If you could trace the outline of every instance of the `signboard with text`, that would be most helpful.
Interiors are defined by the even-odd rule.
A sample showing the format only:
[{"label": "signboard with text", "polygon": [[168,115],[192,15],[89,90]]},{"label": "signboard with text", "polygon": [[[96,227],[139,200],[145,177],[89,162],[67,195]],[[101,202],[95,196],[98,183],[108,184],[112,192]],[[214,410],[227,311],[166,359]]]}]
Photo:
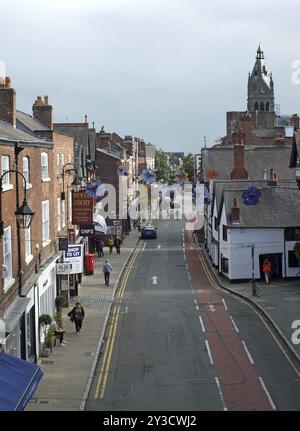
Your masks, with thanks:
[{"label": "signboard with text", "polygon": [[75,245],[69,245],[67,249],[67,250],[64,251],[64,262],[66,262],[70,263],[70,274],[81,273],[83,272],[83,245],[81,244],[77,244]]},{"label": "signboard with text", "polygon": [[72,224],[74,225],[89,224],[93,224],[93,211],[94,201],[92,197],[88,197],[85,192],[81,190],[82,191],[76,192],[72,191]]}]

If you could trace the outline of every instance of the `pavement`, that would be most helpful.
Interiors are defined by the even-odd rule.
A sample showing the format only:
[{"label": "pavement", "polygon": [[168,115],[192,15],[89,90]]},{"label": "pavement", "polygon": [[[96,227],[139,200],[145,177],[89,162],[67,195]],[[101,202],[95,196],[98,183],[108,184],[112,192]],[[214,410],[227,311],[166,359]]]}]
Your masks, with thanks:
[{"label": "pavement", "polygon": [[[26,411],[78,411],[84,408],[85,401],[101,345],[118,281],[125,265],[137,243],[139,235],[138,231],[132,230],[129,236],[125,238],[121,247],[121,254],[117,256],[115,248],[111,256],[106,248],[104,249],[105,257],[99,258],[95,253],[95,270],[93,276],[84,276],[78,296],[70,300],[70,308],[63,308],[63,317],[66,346],[57,345],[48,358],[40,358],[38,362],[44,372],[44,376],[34,396],[27,406]],[[70,322],[67,314],[78,300],[86,311],[81,332],[76,335],[74,324]],[[114,268],[110,280],[110,287],[105,286],[102,271],[102,267],[106,257]]]},{"label": "pavement", "polygon": [[[300,326],[300,279],[290,279],[270,280],[269,285],[264,281],[255,281],[256,285],[260,287],[261,293],[261,297],[256,297],[252,295],[252,283],[231,283],[223,277],[221,277],[215,267],[213,267],[205,249],[203,249],[210,265],[211,270],[218,279],[220,283],[224,288],[240,295],[257,306],[272,324],[290,350],[300,363],[300,344],[293,343],[292,337],[295,332],[296,328],[292,328],[293,322],[299,321],[298,329]],[[299,334],[298,339],[300,340]]]}]

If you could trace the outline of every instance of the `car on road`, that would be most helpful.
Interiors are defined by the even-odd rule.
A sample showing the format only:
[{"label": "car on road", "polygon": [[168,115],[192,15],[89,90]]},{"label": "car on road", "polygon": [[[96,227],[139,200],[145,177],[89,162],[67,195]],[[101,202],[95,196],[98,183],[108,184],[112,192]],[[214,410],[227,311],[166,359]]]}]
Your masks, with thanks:
[{"label": "car on road", "polygon": [[152,226],[144,226],[141,231],[141,239],[156,239],[157,237],[157,228],[156,228]]}]

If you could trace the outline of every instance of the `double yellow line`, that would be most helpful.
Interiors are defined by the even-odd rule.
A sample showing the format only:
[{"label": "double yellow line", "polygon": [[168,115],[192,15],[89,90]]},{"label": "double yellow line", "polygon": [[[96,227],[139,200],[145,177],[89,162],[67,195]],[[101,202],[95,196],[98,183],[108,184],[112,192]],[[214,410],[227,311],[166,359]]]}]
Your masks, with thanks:
[{"label": "double yellow line", "polygon": [[193,241],[191,232],[188,232],[190,242],[197,246],[197,253],[200,261],[202,265],[204,271],[212,287],[216,289],[221,291],[232,298],[240,302],[241,304],[246,305],[257,315],[273,338],[276,343],[287,360],[292,367],[296,374],[299,379],[300,377],[300,372],[298,368],[294,365],[286,351],[278,340],[278,338],[275,334],[272,329],[267,323],[261,315],[255,308],[253,305],[239,297],[220,287],[212,276],[211,271],[204,257],[202,257],[199,251],[199,247]]},{"label": "double yellow line", "polygon": [[105,350],[98,380],[95,394],[94,399],[100,398],[101,399],[104,397],[110,366],[113,350],[115,342],[120,313],[120,305],[122,301],[127,283],[129,275],[143,243],[139,243],[132,257],[123,277],[117,296],[117,304],[113,308],[112,313],[112,317],[108,337],[107,346]]}]

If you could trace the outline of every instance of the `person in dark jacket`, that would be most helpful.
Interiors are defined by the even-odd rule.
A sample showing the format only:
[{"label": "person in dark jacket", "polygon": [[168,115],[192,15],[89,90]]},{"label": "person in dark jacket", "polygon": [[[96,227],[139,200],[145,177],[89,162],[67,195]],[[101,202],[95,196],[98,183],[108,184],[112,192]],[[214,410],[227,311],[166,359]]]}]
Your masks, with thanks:
[{"label": "person in dark jacket", "polygon": [[71,321],[73,321],[75,325],[76,332],[78,335],[81,329],[83,320],[85,316],[85,313],[83,308],[79,302],[78,301],[75,305],[75,307],[68,313],[68,317],[69,315]]},{"label": "person in dark jacket", "polygon": [[104,243],[102,239],[100,239],[97,243],[96,245],[98,254],[98,257],[104,257],[104,250],[103,252]]},{"label": "person in dark jacket", "polygon": [[122,241],[121,240],[118,236],[115,241],[115,245],[117,254],[120,254],[120,249]]}]

